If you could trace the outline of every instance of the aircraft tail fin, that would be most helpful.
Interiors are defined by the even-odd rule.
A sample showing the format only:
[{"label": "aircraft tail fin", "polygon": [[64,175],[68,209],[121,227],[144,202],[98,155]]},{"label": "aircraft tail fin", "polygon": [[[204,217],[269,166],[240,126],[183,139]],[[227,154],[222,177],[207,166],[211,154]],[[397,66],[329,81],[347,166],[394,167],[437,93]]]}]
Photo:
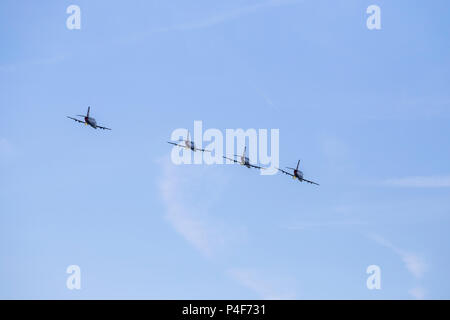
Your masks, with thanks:
[{"label": "aircraft tail fin", "polygon": [[299,159],[297,165],[296,170],[298,170],[300,162],[300,161]]},{"label": "aircraft tail fin", "polygon": [[88,119],[89,118],[90,110],[90,106],[88,106],[87,115]]}]

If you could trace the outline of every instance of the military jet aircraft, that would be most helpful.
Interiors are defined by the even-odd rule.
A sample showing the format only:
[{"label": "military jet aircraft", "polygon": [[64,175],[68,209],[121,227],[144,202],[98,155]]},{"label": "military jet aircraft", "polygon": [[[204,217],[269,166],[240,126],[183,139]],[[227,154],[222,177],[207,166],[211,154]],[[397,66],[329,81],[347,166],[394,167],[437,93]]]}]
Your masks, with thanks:
[{"label": "military jet aircraft", "polygon": [[298,163],[296,168],[292,168],[288,167],[286,168],[289,169],[293,170],[293,174],[290,173],[284,170],[278,168],[278,170],[287,175],[291,176],[295,179],[297,179],[300,181],[304,181],[311,184],[320,185],[317,183],[303,178],[303,172],[298,169],[299,168],[300,160],[298,160]]},{"label": "military jet aircraft", "polygon": [[179,142],[184,142],[184,144],[180,144],[173,142],[167,142],[170,144],[174,145],[178,147],[185,148],[194,152],[198,151],[207,152],[212,152],[209,150],[207,150],[199,148],[196,147],[194,142],[189,139],[189,131],[187,131],[187,139],[185,140],[179,140]]},{"label": "military jet aircraft", "polygon": [[99,128],[105,130],[112,130],[109,128],[97,125],[96,121],[94,118],[90,117],[90,107],[88,107],[87,114],[85,115],[76,115],[79,117],[83,117],[84,119],[84,121],[68,116],[67,117],[71,119],[80,123],[85,123],[83,124],[88,125],[95,129]]},{"label": "military jet aircraft", "polygon": [[246,145],[244,148],[243,156],[235,155],[235,157],[240,157],[240,161],[230,158],[223,156],[224,159],[228,159],[229,160],[247,167],[247,168],[251,168],[251,167],[259,169],[265,169],[265,168],[258,166],[250,164],[249,158],[246,155]]}]

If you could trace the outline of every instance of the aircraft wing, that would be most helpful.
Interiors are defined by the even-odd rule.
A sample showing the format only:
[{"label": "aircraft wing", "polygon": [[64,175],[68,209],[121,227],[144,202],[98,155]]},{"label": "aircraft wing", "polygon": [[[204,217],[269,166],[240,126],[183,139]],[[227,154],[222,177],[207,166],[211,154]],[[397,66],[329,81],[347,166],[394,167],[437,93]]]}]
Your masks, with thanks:
[{"label": "aircraft wing", "polygon": [[251,167],[263,170],[264,168],[265,170],[265,168],[258,166],[250,164],[249,164]]},{"label": "aircraft wing", "polygon": [[85,123],[85,121],[81,121],[81,120],[71,117],[67,116],[69,118],[80,123]]},{"label": "aircraft wing", "polygon": [[306,180],[307,179],[303,179],[301,180],[311,184],[319,185],[319,184],[312,181]]},{"label": "aircraft wing", "polygon": [[167,143],[180,147],[185,147],[185,146],[172,142],[167,142]]},{"label": "aircraft wing", "polygon": [[224,159],[227,159],[234,162],[235,163],[239,163],[237,160],[233,159],[223,156]]},{"label": "aircraft wing", "polygon": [[105,130],[113,130],[111,129],[106,127],[98,126],[97,124],[97,128],[99,128]]},{"label": "aircraft wing", "polygon": [[294,177],[294,175],[284,170],[277,168],[278,170],[287,175]]},{"label": "aircraft wing", "polygon": [[212,152],[209,150],[199,148],[195,148],[196,151],[208,152]]}]

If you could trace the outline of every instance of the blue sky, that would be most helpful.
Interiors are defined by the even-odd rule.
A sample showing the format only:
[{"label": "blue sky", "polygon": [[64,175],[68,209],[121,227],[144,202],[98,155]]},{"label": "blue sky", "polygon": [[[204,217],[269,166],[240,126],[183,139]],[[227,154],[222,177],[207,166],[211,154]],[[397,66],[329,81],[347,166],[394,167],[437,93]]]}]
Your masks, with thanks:
[{"label": "blue sky", "polygon": [[[321,1],[121,1],[6,1],[0,3],[0,224],[0,298],[56,299],[133,299],[449,299],[450,215],[450,55],[448,1],[365,1],[361,0]],[[194,120],[202,120],[204,129],[275,128],[280,130],[280,165],[293,167],[300,158],[305,177],[320,182],[320,187],[299,183],[283,175],[261,176],[256,171],[233,165],[172,165],[170,159],[171,148],[166,142],[175,128],[192,128]],[[65,117],[85,112],[89,104],[99,124],[112,127],[111,133],[87,128]],[[368,31],[366,8],[373,3],[381,6],[382,30]],[[66,29],[66,8],[73,3],[81,7],[81,30]],[[75,264],[81,267],[81,290],[66,289],[66,267]],[[381,290],[366,289],[366,268],[373,263],[381,268]]]}]

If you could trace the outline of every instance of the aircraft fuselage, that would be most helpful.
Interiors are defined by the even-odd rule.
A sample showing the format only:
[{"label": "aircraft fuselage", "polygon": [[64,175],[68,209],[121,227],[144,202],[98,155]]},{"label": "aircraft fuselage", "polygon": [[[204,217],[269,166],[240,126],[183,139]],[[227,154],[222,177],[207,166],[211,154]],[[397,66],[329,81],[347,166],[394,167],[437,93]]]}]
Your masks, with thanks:
[{"label": "aircraft fuselage", "polygon": [[95,119],[91,117],[87,117],[87,115],[84,119],[86,124],[89,125],[95,129],[97,129],[97,124]]},{"label": "aircraft fuselage", "polygon": [[300,180],[303,180],[303,175],[302,171],[298,170],[294,170],[294,179],[296,178]]},{"label": "aircraft fuselage", "polygon": [[249,159],[250,158],[242,156],[241,158],[241,162],[240,163],[248,168],[250,168],[250,164]]},{"label": "aircraft fuselage", "polygon": [[191,150],[193,151],[197,150],[195,148],[195,145],[193,141],[192,141],[186,140],[188,141],[185,141],[186,148]]}]

